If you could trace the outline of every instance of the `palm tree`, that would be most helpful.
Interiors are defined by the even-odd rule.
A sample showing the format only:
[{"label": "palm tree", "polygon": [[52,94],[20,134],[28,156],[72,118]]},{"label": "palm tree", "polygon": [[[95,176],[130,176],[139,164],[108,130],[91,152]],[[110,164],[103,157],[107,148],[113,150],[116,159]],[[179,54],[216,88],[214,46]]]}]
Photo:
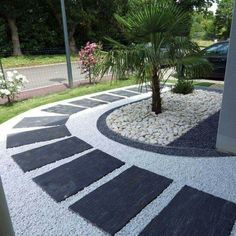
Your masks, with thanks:
[{"label": "palm tree", "polygon": [[163,78],[165,74],[170,67],[180,67],[183,63],[186,64],[185,72],[192,66],[193,72],[203,72],[202,65],[206,72],[208,68],[208,63],[201,59],[193,59],[191,55],[199,53],[199,49],[197,45],[190,41],[189,37],[185,36],[185,33],[188,28],[189,19],[189,15],[171,1],[165,0],[145,0],[143,4],[138,6],[133,4],[128,15],[124,17],[117,15],[115,17],[122,29],[125,36],[131,44],[127,46],[120,43],[112,39],[108,39],[114,48],[106,54],[104,60],[104,71],[112,71],[113,75],[117,78],[123,77],[127,73],[135,73],[141,84],[149,80],[152,91],[152,111],[158,114],[162,112],[160,89],[160,82]]}]

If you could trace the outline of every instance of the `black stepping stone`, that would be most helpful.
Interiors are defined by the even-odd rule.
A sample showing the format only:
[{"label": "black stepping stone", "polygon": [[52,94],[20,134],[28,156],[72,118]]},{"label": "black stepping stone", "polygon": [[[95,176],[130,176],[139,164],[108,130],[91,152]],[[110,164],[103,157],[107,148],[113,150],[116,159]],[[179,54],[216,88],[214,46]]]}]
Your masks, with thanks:
[{"label": "black stepping stone", "polygon": [[230,202],[201,191],[185,186],[174,198],[160,214],[152,220],[150,224],[144,229],[140,235],[145,236],[157,235],[174,236],[187,236],[191,235],[202,236],[207,236],[211,235],[218,236],[229,236],[231,232],[233,226],[236,219],[236,204]]},{"label": "black stepping stone", "polygon": [[59,126],[55,127],[41,129],[11,134],[7,136],[7,148],[11,148],[21,146],[38,142],[47,141],[51,140],[68,136],[71,136],[71,134],[64,124],[63,126]]},{"label": "black stepping stone", "polygon": [[49,172],[35,178],[34,181],[42,187],[52,198],[58,202],[65,200],[68,197],[75,194],[87,186],[103,177],[109,173],[125,164],[125,163],[99,150],[95,150],[70,162],[55,169]]},{"label": "black stepping stone", "polygon": [[60,160],[74,155],[78,153],[80,153],[93,147],[89,145],[89,144],[75,137],[72,137],[67,139],[47,145],[34,149],[14,155],[12,156],[14,160],[21,168],[24,172],[30,171],[43,166]]},{"label": "black stepping stone", "polygon": [[120,90],[111,92],[110,93],[122,96],[128,97],[137,96],[138,94],[139,93],[135,93],[130,91],[123,90]]},{"label": "black stepping stone", "polygon": [[106,102],[98,101],[90,99],[84,98],[86,99],[81,99],[76,101],[70,102],[73,104],[82,106],[86,107],[90,107],[90,108],[105,104],[107,104]]},{"label": "black stepping stone", "polygon": [[65,114],[71,115],[78,112],[85,110],[86,108],[81,107],[77,107],[68,105],[55,105],[57,106],[50,107],[46,109],[43,109],[43,111],[54,113]]},{"label": "black stepping stone", "polygon": [[93,96],[92,98],[100,100],[107,102],[114,102],[119,100],[124,99],[123,97],[115,96],[108,94],[100,94],[102,95]]},{"label": "black stepping stone", "polygon": [[146,93],[152,90],[148,87],[143,86],[145,87],[138,87],[128,88],[127,90],[140,93]]},{"label": "black stepping stone", "polygon": [[69,207],[72,210],[110,234],[114,234],[121,229],[134,217],[148,204],[164,191],[170,184],[172,180],[166,178],[140,168],[133,166],[118,176],[89,194]]},{"label": "black stepping stone", "polygon": [[67,122],[68,118],[68,116],[46,116],[42,117],[27,117],[23,118],[20,122],[15,125],[14,128],[28,128],[33,127],[50,126],[56,126],[63,125]]}]

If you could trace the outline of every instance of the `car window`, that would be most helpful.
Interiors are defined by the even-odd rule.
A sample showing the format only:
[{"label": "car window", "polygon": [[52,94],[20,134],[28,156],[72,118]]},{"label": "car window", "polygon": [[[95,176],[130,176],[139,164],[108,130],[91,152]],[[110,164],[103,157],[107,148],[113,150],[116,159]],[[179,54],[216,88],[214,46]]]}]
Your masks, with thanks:
[{"label": "car window", "polygon": [[228,51],[229,44],[227,43],[223,43],[221,44],[216,44],[212,46],[211,46],[205,50],[205,52],[207,55],[211,55],[222,56],[227,55]]}]

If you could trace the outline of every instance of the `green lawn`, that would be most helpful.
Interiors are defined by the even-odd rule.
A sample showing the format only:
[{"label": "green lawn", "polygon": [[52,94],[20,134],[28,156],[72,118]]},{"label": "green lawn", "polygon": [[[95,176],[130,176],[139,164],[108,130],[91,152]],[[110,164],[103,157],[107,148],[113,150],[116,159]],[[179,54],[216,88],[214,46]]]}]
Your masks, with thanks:
[{"label": "green lawn", "polygon": [[[2,58],[2,63],[4,68],[14,68],[26,66],[30,66],[43,65],[59,63],[64,63],[66,62],[66,58],[65,55],[23,55],[25,56],[20,56],[16,57],[13,56],[5,58]],[[71,56],[71,60],[74,61],[76,61],[77,57],[75,56]]]},{"label": "green lawn", "polygon": [[200,86],[209,87],[213,85],[214,85],[214,83],[208,82],[194,82],[195,87],[196,86]]},{"label": "green lawn", "polygon": [[193,41],[197,43],[199,46],[204,48],[209,46],[213,44],[214,42],[215,41],[207,40],[200,40],[194,39]]},{"label": "green lawn", "polygon": [[136,83],[134,78],[131,79],[115,81],[111,82],[103,82],[99,84],[95,85],[88,85],[75,88],[66,90],[62,92],[57,93],[50,95],[39,97],[37,97],[23,101],[17,102],[11,105],[0,105],[0,124],[19,114],[36,107],[50,103],[60,101],[66,99],[72,98],[85,95],[103,91],[121,87],[132,85]]},{"label": "green lawn", "polygon": [[[196,86],[202,86],[209,87],[215,84],[216,83],[210,82],[203,82],[195,81],[192,83]],[[171,79],[166,82],[169,84],[174,84],[178,81],[176,80],[171,80]]]}]

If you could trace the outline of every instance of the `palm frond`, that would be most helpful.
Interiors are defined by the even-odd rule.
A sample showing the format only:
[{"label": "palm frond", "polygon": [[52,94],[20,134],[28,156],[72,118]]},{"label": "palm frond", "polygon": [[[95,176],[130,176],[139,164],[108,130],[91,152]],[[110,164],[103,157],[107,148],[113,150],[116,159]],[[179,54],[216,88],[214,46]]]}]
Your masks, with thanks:
[{"label": "palm frond", "polygon": [[184,31],[187,28],[186,23],[189,19],[188,14],[181,9],[175,4],[170,1],[166,0],[154,0],[150,1],[146,1],[142,6],[142,9],[136,10],[131,11],[129,15],[125,17],[115,16],[116,19],[126,32],[138,38],[144,38],[158,32],[167,33],[167,32],[174,35]]}]

